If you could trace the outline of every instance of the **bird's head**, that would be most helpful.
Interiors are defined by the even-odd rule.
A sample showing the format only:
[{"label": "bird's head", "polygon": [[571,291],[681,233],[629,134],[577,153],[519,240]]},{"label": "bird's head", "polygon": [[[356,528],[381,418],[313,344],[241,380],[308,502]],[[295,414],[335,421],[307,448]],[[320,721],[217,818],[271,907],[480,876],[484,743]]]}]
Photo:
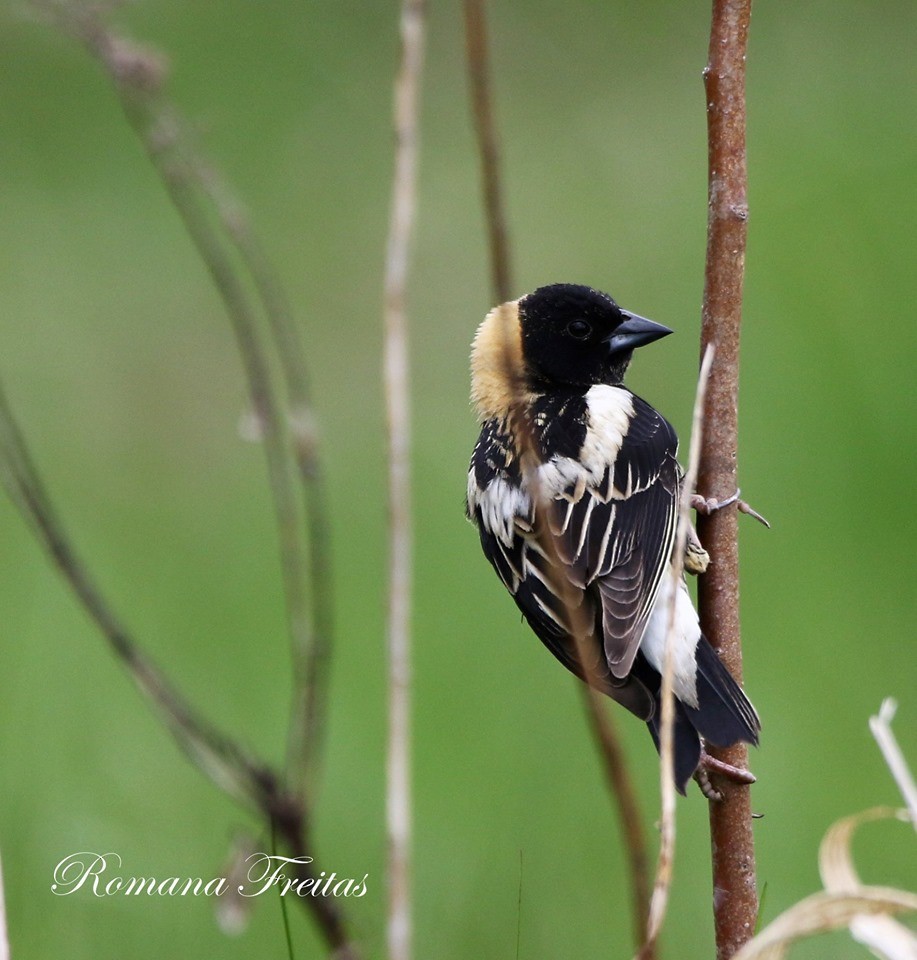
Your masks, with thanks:
[{"label": "bird's head", "polygon": [[581,285],[556,284],[540,288],[518,300],[518,310],[522,357],[531,382],[549,385],[587,386],[602,383],[621,384],[635,348],[653,342],[672,332],[669,328],[620,308],[609,295]]},{"label": "bird's head", "polygon": [[472,349],[472,397],[481,421],[494,417],[504,419],[516,403],[527,395],[557,386],[588,387],[597,384],[620,384],[635,348],[661,338],[672,332],[666,327],[621,309],[610,296],[583,285],[556,284],[540,288],[516,301],[505,303],[490,312],[478,329]]}]

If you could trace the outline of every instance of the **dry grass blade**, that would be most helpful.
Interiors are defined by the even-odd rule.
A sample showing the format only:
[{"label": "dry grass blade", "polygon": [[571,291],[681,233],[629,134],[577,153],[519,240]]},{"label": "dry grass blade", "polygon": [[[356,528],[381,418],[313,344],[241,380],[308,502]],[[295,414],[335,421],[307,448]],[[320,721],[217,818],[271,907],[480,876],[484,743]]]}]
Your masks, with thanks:
[{"label": "dry grass blade", "polygon": [[[834,894],[858,894],[864,887],[853,864],[852,853],[852,840],[855,832],[862,823],[891,818],[908,821],[908,811],[879,807],[837,821],[824,836],[819,853],[819,870],[826,892]],[[859,942],[869,947],[877,956],[890,960],[914,960],[917,956],[917,937],[900,923],[888,916],[856,915],[849,922],[851,935]]]},{"label": "dry grass blade", "polygon": [[863,886],[856,894],[819,892],[804,899],[783,913],[735,954],[734,960],[782,960],[788,949],[796,940],[848,926],[852,920],[863,914],[886,915],[917,910],[917,895],[885,887]]},{"label": "dry grass blade", "polygon": [[701,365],[694,406],[688,466],[680,491],[678,521],[670,572],[673,582],[668,618],[668,627],[661,692],[660,763],[661,815],[660,846],[647,926],[646,941],[638,956],[639,960],[647,960],[655,948],[666,915],[674,861],[676,832],[675,819],[675,787],[673,773],[674,755],[673,732],[674,721],[673,662],[672,650],[674,642],[676,602],[683,574],[683,564],[689,526],[690,499],[696,485],[703,431],[703,413],[706,390],[716,350],[711,346],[707,347]]},{"label": "dry grass blade", "polygon": [[897,702],[892,698],[886,698],[882,704],[878,715],[870,717],[869,723],[870,729],[899,788],[910,813],[911,821],[917,831],[917,784],[894,734],[891,724],[897,709]]},{"label": "dry grass blade", "polygon": [[854,938],[868,947],[877,956],[886,960],[913,960],[917,954],[917,939],[912,932],[891,918],[894,913],[917,911],[917,894],[886,887],[863,885],[853,864],[851,846],[853,835],[861,824],[889,818],[908,820],[908,812],[879,807],[839,820],[826,833],[819,850],[819,867],[825,890],[804,899],[779,916],[736,954],[735,960],[782,960],[791,944],[802,938],[848,926]]},{"label": "dry grass blade", "polygon": [[[276,828],[292,855],[315,854],[310,835],[311,822],[303,782],[309,752],[303,741],[319,737],[323,707],[325,648],[313,645],[308,591],[309,563],[294,481],[294,468],[298,463],[305,488],[306,509],[312,519],[312,587],[318,609],[327,599],[322,564],[313,561],[323,558],[321,498],[309,472],[314,463],[314,430],[300,403],[292,428],[279,399],[248,281],[253,281],[282,357],[291,397],[304,397],[304,381],[291,356],[291,330],[274,282],[238,208],[227,209],[191,149],[183,125],[161,93],[166,74],[165,59],[117,34],[103,18],[114,4],[79,3],[72,0],[33,0],[33,6],[82,44],[108,73],[130,125],[139,139],[219,293],[234,332],[265,457],[276,517],[296,691],[291,708],[291,739],[299,751],[290,764],[300,793],[289,793],[275,773],[205,721],[185,702],[141,651],[108,606],[68,542],[24,453],[4,450],[4,477],[11,495],[143,693],[150,700],[192,761],[223,790],[251,805]],[[319,898],[304,899],[327,943],[342,956],[357,956],[348,938],[338,905]]]},{"label": "dry grass blade", "polygon": [[410,703],[410,621],[412,570],[411,492],[410,481],[410,406],[406,291],[416,203],[420,87],[425,35],[425,4],[420,0],[404,0],[400,14],[401,60],[394,88],[395,155],[390,220],[385,266],[383,375],[389,439],[389,560],[388,659],[389,717],[387,746],[386,805],[389,895],[387,933],[389,960],[409,960],[412,953],[411,869]]},{"label": "dry grass blade", "polygon": [[319,454],[319,430],[311,397],[310,382],[304,350],[287,294],[251,225],[251,219],[220,173],[196,157],[196,179],[212,202],[221,225],[232,242],[250,276],[268,322],[268,328],[284,380],[289,408],[287,419],[291,444],[302,492],[303,507],[308,525],[308,565],[310,620],[307,630],[310,638],[294,664],[297,671],[289,725],[287,775],[292,787],[314,798],[317,792],[326,729],[327,697],[334,628],[334,595],[331,571],[331,537],[324,474]]}]

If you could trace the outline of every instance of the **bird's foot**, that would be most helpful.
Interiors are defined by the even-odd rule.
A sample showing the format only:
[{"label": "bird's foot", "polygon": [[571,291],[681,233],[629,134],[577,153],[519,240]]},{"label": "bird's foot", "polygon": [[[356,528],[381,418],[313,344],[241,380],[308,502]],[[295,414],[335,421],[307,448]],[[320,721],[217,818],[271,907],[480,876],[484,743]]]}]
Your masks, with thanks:
[{"label": "bird's foot", "polygon": [[696,493],[692,495],[690,505],[696,512],[707,516],[729,505],[736,504],[738,511],[754,518],[770,529],[770,523],[746,502],[740,499],[740,490],[737,489],[733,495],[721,501],[714,497],[706,498]]},{"label": "bird's foot", "polygon": [[693,525],[689,523],[686,539],[684,561],[684,570],[690,574],[697,575],[705,573],[710,563],[710,556],[703,548]]},{"label": "bird's foot", "polygon": [[723,797],[722,793],[713,786],[710,780],[708,771],[716,773],[736,783],[747,785],[756,782],[756,778],[750,771],[725,762],[714,757],[702,749],[699,767],[695,773],[694,777],[705,797],[709,800],[717,802],[722,801]]}]

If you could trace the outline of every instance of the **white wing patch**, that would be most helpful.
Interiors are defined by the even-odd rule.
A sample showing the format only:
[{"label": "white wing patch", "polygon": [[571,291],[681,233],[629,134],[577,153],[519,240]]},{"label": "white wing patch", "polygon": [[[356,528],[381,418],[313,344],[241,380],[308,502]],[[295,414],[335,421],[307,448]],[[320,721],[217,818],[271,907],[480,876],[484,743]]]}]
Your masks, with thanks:
[{"label": "white wing patch", "polygon": [[[633,395],[624,388],[603,384],[590,387],[586,394],[589,412],[589,429],[578,459],[556,456],[538,467],[538,482],[543,496],[549,499],[565,498],[577,502],[588,487],[597,492],[601,485],[609,465],[614,463],[622,446],[634,413]],[[626,499],[634,491],[630,482],[626,491],[611,488],[611,498]],[[572,486],[572,494],[565,493]]]},{"label": "white wing patch", "polygon": [[474,468],[468,474],[467,498],[472,514],[476,508],[480,509],[481,521],[487,531],[496,536],[500,542],[508,548],[512,546],[519,522],[528,527],[531,519],[531,499],[525,490],[499,477],[492,479],[483,490],[477,485]]},{"label": "white wing patch", "polygon": [[[701,636],[698,617],[691,600],[684,579],[679,584],[676,601],[674,632],[672,643],[674,670],[673,684],[675,696],[681,701],[696,708],[698,704],[696,682],[696,660],[695,651]],[[671,566],[666,566],[640,646],[647,660],[661,675],[664,669],[665,647],[668,629],[672,588],[672,575]]]},{"label": "white wing patch", "polygon": [[[633,395],[624,388],[601,384],[591,387],[587,393],[590,425],[579,459],[555,455],[547,462],[539,465],[534,480],[538,495],[548,500],[566,499],[568,506],[562,532],[566,531],[571,518],[573,505],[581,500],[588,488],[590,492],[590,514],[594,499],[604,500],[599,491],[610,465],[614,463],[623,444],[634,410]],[[497,476],[483,489],[478,487],[473,468],[468,475],[467,499],[472,512],[478,507],[483,527],[508,548],[512,546],[514,537],[520,532],[529,532],[532,516],[531,479],[523,476],[521,488]],[[627,488],[622,492],[608,483],[610,499],[626,499],[635,491],[629,472]],[[582,553],[589,527],[587,514],[576,553],[576,558]],[[612,532],[610,523],[605,533],[606,542]]]}]

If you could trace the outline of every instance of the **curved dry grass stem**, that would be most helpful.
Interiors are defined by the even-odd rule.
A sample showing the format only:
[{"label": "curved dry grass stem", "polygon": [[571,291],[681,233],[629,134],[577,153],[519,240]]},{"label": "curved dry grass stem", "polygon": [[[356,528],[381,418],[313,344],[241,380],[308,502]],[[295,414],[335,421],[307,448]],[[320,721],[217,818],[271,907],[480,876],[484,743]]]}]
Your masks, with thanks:
[{"label": "curved dry grass stem", "polygon": [[917,896],[892,888],[871,886],[861,888],[856,894],[819,892],[807,897],[783,913],[735,954],[735,960],[783,960],[793,942],[814,935],[846,927],[857,917],[890,915],[917,910]]},{"label": "curved dry grass stem", "polygon": [[638,955],[639,960],[649,960],[658,940],[666,915],[673,871],[676,839],[674,765],[674,739],[673,735],[675,716],[673,681],[673,651],[676,617],[676,603],[683,575],[685,550],[690,522],[689,516],[691,497],[696,484],[703,433],[703,412],[707,386],[716,350],[709,345],[703,357],[696,391],[687,471],[682,481],[678,509],[678,520],[670,573],[674,586],[668,613],[667,635],[661,690],[660,762],[661,819],[659,851],[655,878],[646,931],[646,940]]},{"label": "curved dry grass stem", "polygon": [[917,894],[892,888],[862,884],[853,863],[851,846],[854,833],[862,823],[892,818],[909,821],[908,812],[885,808],[875,808],[838,820],[826,833],[819,850],[819,868],[825,890],[809,896],[786,910],[743,946],[735,956],[735,960],[783,960],[792,944],[797,940],[848,926],[853,937],[868,947],[875,956],[888,960],[912,960],[917,954],[917,935],[893,918],[896,913],[917,911]]},{"label": "curved dry grass stem", "polygon": [[[314,421],[309,407],[305,364],[286,301],[239,205],[193,152],[183,123],[161,94],[166,72],[163,57],[118,35],[102,18],[117,4],[80,3],[73,0],[33,0],[33,6],[81,43],[109,74],[127,119],[149,157],[221,297],[235,335],[266,460],[277,523],[295,682],[291,708],[289,773],[296,789],[292,793],[271,769],[201,718],[142,652],[105,601],[69,543],[46,498],[23,443],[4,450],[3,476],[17,505],[137,684],[194,764],[227,793],[254,806],[267,822],[274,822],[293,856],[315,855],[305,780],[323,732],[330,618],[327,520],[316,455]],[[338,905],[319,898],[303,898],[328,944],[339,956],[356,957]],[[293,410],[288,420],[275,387],[272,366],[259,329],[259,313],[249,294],[251,279],[277,348]],[[294,487],[294,466],[298,466],[311,533],[307,549]],[[1,413],[6,436],[21,439],[5,403]],[[315,641],[307,585],[310,579],[317,626]]]},{"label": "curved dry grass stem", "polygon": [[11,499],[96,625],[147,701],[167,726],[184,752],[216,785],[239,801],[256,810],[279,803],[281,799],[275,775],[260,760],[211,726],[178,692],[154,663],[142,652],[133,636],[105,599],[72,545],[51,503],[2,388],[0,386],[0,477]]},{"label": "curved dry grass stem", "polygon": [[[307,590],[311,564],[294,487],[291,443],[301,461],[301,451],[311,447],[290,436],[291,428],[275,386],[269,357],[260,328],[258,311],[252,300],[242,270],[229,249],[231,244],[239,248],[243,267],[249,270],[279,349],[290,392],[301,404],[307,401],[304,361],[278,285],[237,203],[233,202],[217,177],[191,150],[183,122],[160,92],[166,75],[162,57],[116,34],[93,6],[56,0],[35,0],[36,6],[50,12],[60,27],[80,41],[107,73],[118,96],[126,118],[148,156],[216,288],[231,323],[248,386],[252,409],[264,450],[276,516],[287,617],[295,679],[290,724],[292,772],[299,788],[303,788],[312,737],[317,739],[319,722],[312,710],[324,689],[316,664],[325,662],[325,648],[314,643],[312,613]],[[313,528],[320,532],[311,549],[313,597],[327,621],[327,567],[321,535],[324,528],[323,499],[308,470],[314,465],[314,449],[300,474],[306,482],[305,496]],[[222,234],[204,201],[213,200]],[[313,417],[300,409],[299,419],[311,424]]]},{"label": "curved dry grass stem", "polygon": [[311,396],[310,381],[303,346],[287,294],[251,225],[250,217],[217,170],[198,162],[197,179],[213,203],[222,226],[239,253],[242,262],[251,277],[266,318],[285,383],[288,403],[288,428],[303,498],[303,507],[308,525],[307,548],[310,610],[309,641],[294,664],[297,671],[289,726],[287,774],[291,787],[314,799],[318,791],[326,730],[327,701],[334,628],[334,594],[331,570],[331,536],[324,473],[319,455],[319,432]]},{"label": "curved dry grass stem", "polygon": [[472,111],[481,168],[481,179],[489,242],[491,281],[496,303],[504,303],[512,298],[511,259],[500,172],[499,140],[492,102],[492,89],[488,45],[485,0],[463,0],[467,64]]},{"label": "curved dry grass stem", "polygon": [[[852,848],[853,835],[863,823],[892,819],[911,821],[912,829],[917,826],[907,810],[897,810],[885,807],[877,807],[837,821],[824,836],[819,851],[819,871],[825,890],[830,894],[856,894],[865,887],[853,863]],[[856,941],[865,945],[877,956],[895,960],[914,960],[917,956],[917,936],[889,915],[855,915],[848,924],[851,935]]]},{"label": "curved dry grass stem", "polygon": [[[276,773],[252,752],[208,722],[174,686],[144,651],[107,601],[71,543],[55,511],[0,385],[0,477],[10,498],[130,676],[134,684],[193,765],[218,788],[269,823],[274,822],[293,856],[309,855],[318,860],[310,835],[308,810],[301,797],[288,794]],[[344,957],[357,958],[339,905],[324,897],[302,897],[303,907],[311,912],[328,945]]]},{"label": "curved dry grass stem", "polygon": [[425,5],[423,0],[403,0],[400,19],[401,60],[394,88],[395,155],[390,220],[385,267],[383,376],[389,440],[389,589],[388,608],[389,712],[386,773],[386,806],[389,896],[387,930],[389,960],[409,960],[412,954],[411,866],[410,705],[411,672],[410,627],[412,571],[411,491],[410,478],[410,392],[406,292],[416,204],[420,88],[425,36]]},{"label": "curved dry grass stem", "polygon": [[[751,0],[714,0],[708,62],[704,75],[708,123],[708,162],[709,168],[708,235],[701,344],[702,351],[713,343],[718,355],[710,376],[704,413],[704,434],[697,491],[724,501],[737,490],[739,341],[748,212],[745,137],[745,65]],[[715,928],[718,960],[727,960],[752,936],[758,911],[750,794],[748,786],[722,782],[723,801],[710,803],[711,851],[713,870]],[[742,665],[738,600],[739,587],[737,510],[725,509],[697,519],[698,534],[711,559],[710,569],[698,582],[698,605],[702,630],[735,678],[741,683]],[[736,767],[747,768],[747,747],[743,744],[710,753]]]}]

